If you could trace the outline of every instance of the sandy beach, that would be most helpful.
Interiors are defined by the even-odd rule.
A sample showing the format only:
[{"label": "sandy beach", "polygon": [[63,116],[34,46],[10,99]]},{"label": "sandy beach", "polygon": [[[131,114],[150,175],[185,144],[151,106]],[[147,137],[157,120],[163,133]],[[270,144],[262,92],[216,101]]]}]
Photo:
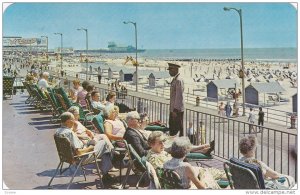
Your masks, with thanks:
[{"label": "sandy beach", "polygon": [[[235,79],[239,85],[238,89],[241,89],[241,80],[238,76],[238,72],[242,63],[238,60],[218,60],[188,61],[169,61],[153,59],[138,58],[139,65],[137,70],[142,72],[147,70],[165,72],[167,73],[168,62],[176,63],[181,65],[180,73],[182,74],[185,79],[185,93],[192,93],[200,96],[206,97],[206,91],[207,79],[211,80],[216,79],[227,79],[225,78]],[[254,61],[247,61],[244,63],[245,69],[249,73],[245,78],[245,88],[253,82],[267,82],[278,81],[279,83],[285,90],[279,97],[288,101],[287,103],[274,105],[272,109],[283,111],[292,112],[292,96],[297,93],[297,82],[293,87],[291,83],[292,77],[296,82],[297,78],[297,64],[293,63],[272,62]],[[88,66],[93,66],[92,74],[97,74],[97,69],[95,66],[98,61],[105,65],[99,65],[103,69],[111,67],[115,69],[120,70],[125,68],[130,69],[134,72],[135,68],[130,61],[125,64],[126,56],[123,58],[114,58],[102,56],[100,57],[92,57],[91,59],[94,63],[89,63]],[[65,57],[63,65],[63,69],[67,71],[80,72],[85,72],[86,71],[85,67],[81,67],[80,61],[80,57]],[[55,59],[51,59],[50,67],[60,67],[60,60],[55,62]],[[141,83],[148,83],[148,77],[144,76],[139,76],[142,81]],[[155,81],[162,84],[167,80],[170,82],[171,78],[166,78]],[[220,89],[219,94],[220,95],[226,94],[226,90]],[[282,74],[291,75],[291,78],[284,77]],[[280,71],[281,75],[276,74]],[[288,64],[289,68],[285,69]],[[103,74],[104,78],[107,75]]]}]

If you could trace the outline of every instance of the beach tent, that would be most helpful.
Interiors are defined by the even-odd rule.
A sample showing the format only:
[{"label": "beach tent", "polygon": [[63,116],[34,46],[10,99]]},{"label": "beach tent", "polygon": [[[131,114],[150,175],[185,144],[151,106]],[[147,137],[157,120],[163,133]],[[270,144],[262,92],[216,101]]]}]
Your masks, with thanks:
[{"label": "beach tent", "polygon": [[[146,69],[141,71],[141,68],[138,72],[139,81],[140,80],[144,78],[148,78],[150,74],[151,72],[152,74],[153,70],[146,70]],[[133,79],[132,80],[134,85],[136,82],[136,74],[134,70],[133,77]]]},{"label": "beach tent", "polygon": [[285,91],[285,89],[277,82],[260,82],[258,83],[252,83],[248,86],[245,89],[245,102],[250,104],[259,105],[259,94],[264,94],[264,99],[263,103],[265,104],[265,94],[276,94]]},{"label": "beach tent", "polygon": [[120,68],[117,68],[113,67],[115,68],[109,67],[108,72],[108,79],[112,79],[115,78],[119,79],[119,72]]},{"label": "beach tent", "polygon": [[119,72],[119,77],[121,82],[123,82],[132,81],[133,79],[133,74],[134,70],[132,69],[121,69]]},{"label": "beach tent", "polygon": [[222,89],[227,89],[226,91],[231,88],[235,88],[240,85],[239,84],[235,79],[224,79],[220,80],[214,80],[208,83],[206,87],[207,87],[207,97],[210,98],[219,99],[218,94],[219,90]]},{"label": "beach tent", "polygon": [[151,73],[150,74],[148,78],[149,80],[149,86],[151,87],[155,87],[157,83],[157,81],[159,81],[161,79],[165,79],[170,77],[169,73],[164,71],[163,73],[163,71],[159,72],[156,71]]},{"label": "beach tent", "polygon": [[292,102],[293,112],[296,113],[297,113],[297,93],[293,95],[292,98]]}]

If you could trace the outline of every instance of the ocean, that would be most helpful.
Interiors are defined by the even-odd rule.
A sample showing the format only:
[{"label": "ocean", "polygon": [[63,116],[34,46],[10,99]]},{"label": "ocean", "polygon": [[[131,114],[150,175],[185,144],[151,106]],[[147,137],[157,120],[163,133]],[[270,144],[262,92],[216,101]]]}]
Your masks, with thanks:
[{"label": "ocean", "polygon": [[[241,53],[240,49],[236,48],[237,49],[146,49],[146,51],[142,53],[138,53],[138,57],[146,58],[159,59],[168,59],[172,58],[177,59],[241,59]],[[297,62],[297,48],[244,48],[244,60],[254,60],[270,61]],[[123,57],[130,56],[135,57],[135,53],[107,53],[102,55],[114,57]]]},{"label": "ocean", "polygon": [[[241,50],[237,48],[234,49],[146,49],[146,51],[138,54],[138,58],[151,59],[163,60],[180,59],[192,59],[190,60],[197,59],[241,59]],[[270,62],[293,63],[297,63],[297,48],[244,48],[244,61],[255,61]],[[126,56],[131,56],[135,59],[135,53],[103,53],[99,55],[114,58],[126,58]],[[96,62],[91,66],[96,67],[102,64],[102,62]],[[83,62],[82,66],[85,67],[85,65]]]}]

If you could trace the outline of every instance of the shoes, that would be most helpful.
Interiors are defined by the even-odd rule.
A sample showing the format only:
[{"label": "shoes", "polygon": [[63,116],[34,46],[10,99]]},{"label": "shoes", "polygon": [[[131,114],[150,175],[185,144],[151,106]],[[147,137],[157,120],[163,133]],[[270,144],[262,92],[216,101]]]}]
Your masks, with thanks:
[{"label": "shoes", "polygon": [[118,172],[120,170],[114,167],[108,171],[111,172]]},{"label": "shoes", "polygon": [[207,155],[211,155],[211,153],[215,148],[215,141],[214,140],[210,142],[210,149],[204,154]]}]

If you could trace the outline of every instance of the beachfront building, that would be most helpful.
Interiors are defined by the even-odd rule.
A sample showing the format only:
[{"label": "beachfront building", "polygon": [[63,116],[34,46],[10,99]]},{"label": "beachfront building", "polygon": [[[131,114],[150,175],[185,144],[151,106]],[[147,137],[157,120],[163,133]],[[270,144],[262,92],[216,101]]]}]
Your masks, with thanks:
[{"label": "beachfront building", "polygon": [[150,74],[148,78],[149,80],[149,87],[153,87],[152,88],[156,87],[160,84],[162,84],[158,82],[162,80],[163,80],[162,82],[163,84],[165,79],[170,77],[169,73],[167,72],[154,72],[150,73]]},{"label": "beachfront building", "polygon": [[[245,102],[250,104],[259,105],[266,105],[270,103],[271,103],[274,105],[278,102],[280,102],[280,98],[276,98],[281,96],[278,95],[278,94],[285,91],[285,89],[278,83],[280,82],[269,82],[261,83],[263,82],[258,82],[256,83],[252,83],[248,86],[245,89]],[[260,101],[260,94],[263,94],[263,101]],[[275,93],[276,97],[272,95],[274,95]],[[266,95],[267,93],[267,97],[266,99]]]},{"label": "beachfront building", "polygon": [[226,92],[230,89],[237,89],[235,88],[239,86],[239,83],[234,79],[224,79],[220,80],[214,80],[208,83],[207,86],[207,96],[208,98],[212,98],[218,100],[223,100],[226,98],[228,98],[228,93]]}]

